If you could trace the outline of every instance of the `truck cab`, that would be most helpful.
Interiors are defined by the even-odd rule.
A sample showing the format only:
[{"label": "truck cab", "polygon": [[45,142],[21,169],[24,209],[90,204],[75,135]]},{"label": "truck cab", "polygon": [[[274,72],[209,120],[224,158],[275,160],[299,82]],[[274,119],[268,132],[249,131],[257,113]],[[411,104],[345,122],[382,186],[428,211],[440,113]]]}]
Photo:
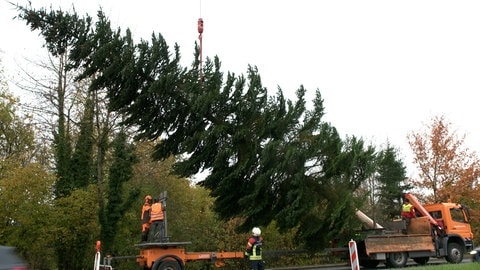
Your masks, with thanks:
[{"label": "truck cab", "polygon": [[473,235],[470,224],[470,217],[468,209],[459,204],[451,203],[439,203],[437,204],[428,204],[423,206],[425,209],[444,231],[448,235],[458,235],[462,237],[466,244],[467,251],[473,247]]}]

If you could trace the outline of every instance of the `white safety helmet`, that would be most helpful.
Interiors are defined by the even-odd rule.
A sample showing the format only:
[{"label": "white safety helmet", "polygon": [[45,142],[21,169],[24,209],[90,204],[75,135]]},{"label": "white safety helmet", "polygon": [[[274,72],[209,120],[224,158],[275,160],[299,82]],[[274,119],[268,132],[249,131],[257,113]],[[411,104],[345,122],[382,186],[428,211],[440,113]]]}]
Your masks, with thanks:
[{"label": "white safety helmet", "polygon": [[252,230],[252,235],[255,236],[259,236],[261,235],[261,231],[260,228],[256,227],[255,226]]}]

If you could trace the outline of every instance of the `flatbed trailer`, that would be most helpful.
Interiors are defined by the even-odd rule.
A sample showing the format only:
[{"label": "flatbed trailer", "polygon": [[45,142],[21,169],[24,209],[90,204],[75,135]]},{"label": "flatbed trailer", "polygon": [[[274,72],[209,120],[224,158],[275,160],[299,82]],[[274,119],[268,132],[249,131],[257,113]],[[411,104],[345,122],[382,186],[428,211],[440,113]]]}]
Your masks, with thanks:
[{"label": "flatbed trailer", "polygon": [[208,261],[212,263],[217,267],[225,267],[227,259],[244,259],[244,253],[236,251],[206,252],[187,252],[185,248],[186,245],[191,244],[191,242],[147,242],[134,245],[140,249],[140,254],[133,256],[112,257],[108,255],[104,258],[104,265],[100,264],[100,241],[97,241],[96,248],[97,252],[96,253],[94,265],[94,270],[112,270],[114,269],[111,264],[113,260],[120,259],[135,259],[136,261],[143,270],[184,270],[187,262],[198,261]]},{"label": "flatbed trailer", "polygon": [[184,246],[192,243],[190,242],[152,242],[147,243],[136,244],[135,246],[140,248],[140,254],[136,260],[138,264],[146,270],[181,270],[185,269],[185,263],[192,261],[209,261],[215,264],[216,267],[221,267],[225,266],[225,259],[244,259],[244,252],[227,252],[223,251],[219,252],[187,252]]},{"label": "flatbed trailer", "polygon": [[[111,261],[117,259],[135,259],[143,270],[184,270],[187,262],[196,261],[210,261],[217,267],[222,267],[226,265],[225,260],[230,259],[244,259],[244,252],[234,251],[206,252],[187,252],[184,246],[191,244],[191,242],[170,242],[167,236],[167,215],[164,208],[164,236],[162,241],[153,241],[136,244],[134,246],[140,249],[139,255],[131,256],[112,257],[108,256],[104,259],[104,264],[100,265],[100,249],[101,243],[97,240],[96,248],[97,252],[95,257],[94,270],[111,270],[115,269],[111,265]],[[167,194],[164,190],[159,197],[164,207],[166,207]]]}]

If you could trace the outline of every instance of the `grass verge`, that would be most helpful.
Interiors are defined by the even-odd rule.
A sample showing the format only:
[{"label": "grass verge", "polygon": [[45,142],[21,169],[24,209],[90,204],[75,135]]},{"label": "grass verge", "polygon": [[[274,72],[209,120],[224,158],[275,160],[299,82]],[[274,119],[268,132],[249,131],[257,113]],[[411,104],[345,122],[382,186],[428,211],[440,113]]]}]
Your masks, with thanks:
[{"label": "grass verge", "polygon": [[465,270],[471,270],[478,269],[480,268],[480,264],[478,263],[473,262],[471,263],[451,264],[434,265],[428,266],[417,266],[413,268],[416,270]]}]

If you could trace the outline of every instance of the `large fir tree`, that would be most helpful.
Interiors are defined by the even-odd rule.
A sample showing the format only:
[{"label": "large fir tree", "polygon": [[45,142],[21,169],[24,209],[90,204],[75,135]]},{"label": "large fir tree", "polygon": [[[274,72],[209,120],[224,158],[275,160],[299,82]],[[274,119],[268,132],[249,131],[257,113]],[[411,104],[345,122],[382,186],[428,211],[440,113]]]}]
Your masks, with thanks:
[{"label": "large fir tree", "polygon": [[[365,147],[362,140],[354,137],[343,141],[334,127],[322,120],[324,113],[323,100],[318,90],[311,110],[306,109],[305,88],[299,87],[296,101],[286,100],[280,88],[275,96],[269,96],[256,67],[249,67],[246,75],[224,74],[220,71],[220,62],[218,58],[206,60],[203,78],[199,81],[198,62],[193,63],[190,69],[180,66],[180,50],[176,45],[172,55],[161,34],[153,34],[150,42],[142,40],[138,45],[133,43],[129,30],[124,37],[119,30],[113,31],[107,18],[100,12],[95,28],[81,32],[77,27],[77,38],[70,40],[73,48],[70,57],[74,67],[84,71],[81,78],[92,78],[91,90],[108,89],[109,104],[111,109],[126,115],[125,125],[137,127],[137,138],[157,141],[154,155],[155,159],[164,159],[173,155],[178,157],[174,171],[181,176],[189,176],[203,170],[210,170],[210,174],[201,184],[209,189],[215,200],[215,209],[222,218],[243,217],[244,222],[240,229],[245,230],[254,225],[267,225],[274,219],[282,230],[300,226],[300,235],[309,247],[319,248],[326,244],[329,236],[343,230],[348,224],[344,216],[353,216],[353,207],[352,191],[373,172],[371,164],[374,158],[374,149]],[[39,12],[29,9],[24,17],[32,27],[46,29],[56,25],[56,16],[63,15],[67,21],[79,18],[67,14]],[[63,41],[65,33],[60,32],[47,42]],[[88,18],[83,22],[74,22],[74,26],[89,24]],[[39,21],[48,22],[49,26],[34,23]]]}]

